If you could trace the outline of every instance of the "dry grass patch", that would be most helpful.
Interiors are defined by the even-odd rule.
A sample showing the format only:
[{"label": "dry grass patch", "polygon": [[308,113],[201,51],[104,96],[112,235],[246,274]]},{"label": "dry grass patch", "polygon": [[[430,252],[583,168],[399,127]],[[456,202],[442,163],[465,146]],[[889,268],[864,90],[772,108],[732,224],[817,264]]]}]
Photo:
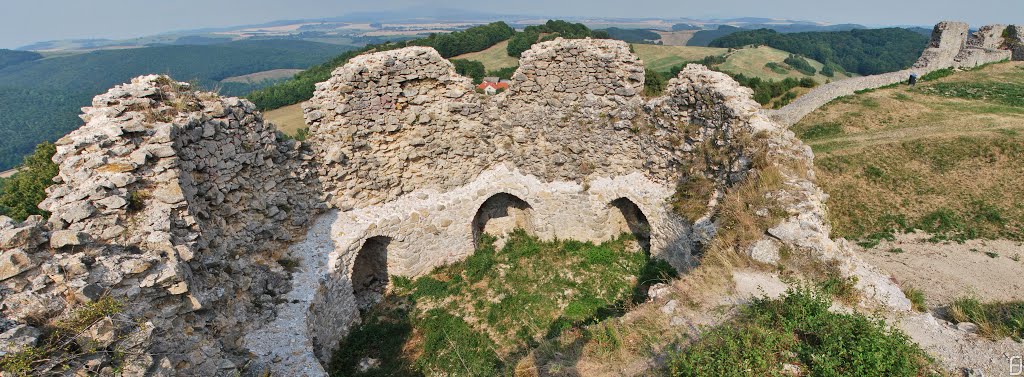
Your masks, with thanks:
[{"label": "dry grass patch", "polygon": [[278,130],[292,137],[296,136],[300,130],[307,128],[304,118],[303,110],[300,103],[264,112],[264,119],[274,124]]},{"label": "dry grass patch", "polygon": [[482,51],[469,53],[457,56],[450,59],[461,59],[477,61],[483,64],[487,72],[498,70],[505,68],[514,67],[519,65],[519,59],[508,55],[507,48],[509,41],[506,40]]},{"label": "dry grass patch", "polygon": [[830,216],[836,237],[867,238],[864,246],[871,246],[880,239],[893,237],[890,233],[918,229],[940,235],[935,239],[1006,238],[1018,240],[1024,238],[1024,193],[1018,184],[1024,177],[1024,109],[1000,101],[952,97],[931,93],[930,86],[941,84],[1003,82],[1024,84],[1024,63],[1004,63],[955,74],[925,83],[914,89],[901,86],[871,91],[839,99],[814,112],[791,129],[816,151],[815,168],[820,184],[830,195]]}]

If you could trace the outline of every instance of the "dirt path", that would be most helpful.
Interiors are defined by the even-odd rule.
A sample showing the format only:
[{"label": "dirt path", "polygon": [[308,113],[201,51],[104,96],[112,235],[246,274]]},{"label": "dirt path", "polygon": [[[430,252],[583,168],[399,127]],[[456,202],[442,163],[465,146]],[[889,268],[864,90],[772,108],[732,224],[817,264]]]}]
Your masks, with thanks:
[{"label": "dirt path", "polygon": [[[883,242],[876,247],[865,251],[861,256],[868,262],[891,274],[903,288],[911,286],[925,291],[927,305],[931,308],[945,306],[959,298],[972,295],[984,302],[997,301],[1024,300],[1024,246],[1019,242],[1001,240],[995,241],[973,240],[961,244],[953,243],[929,243],[925,234],[898,235],[896,242]],[[892,252],[897,249],[903,252]]]}]

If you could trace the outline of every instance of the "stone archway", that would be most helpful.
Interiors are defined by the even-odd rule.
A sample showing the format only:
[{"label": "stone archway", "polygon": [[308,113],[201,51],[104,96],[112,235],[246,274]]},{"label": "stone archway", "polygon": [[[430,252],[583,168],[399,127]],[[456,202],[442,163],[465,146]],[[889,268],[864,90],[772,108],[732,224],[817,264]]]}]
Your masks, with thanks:
[{"label": "stone archway", "polygon": [[387,259],[387,248],[392,240],[388,237],[378,236],[367,239],[358,253],[354,261],[351,280],[356,303],[360,311],[365,311],[382,300],[386,291],[389,279]]},{"label": "stone archway", "polygon": [[472,225],[474,246],[479,246],[480,237],[485,233],[499,237],[496,245],[499,249],[503,246],[508,234],[516,229],[523,229],[529,234],[534,234],[533,218],[533,209],[527,202],[516,196],[506,193],[498,193],[487,199],[480,207],[474,217]]},{"label": "stone archway", "polygon": [[628,198],[623,197],[609,202],[610,210],[609,221],[611,224],[613,234],[632,233],[636,238],[642,249],[646,252],[650,252],[651,232],[651,226],[646,216],[638,206]]}]

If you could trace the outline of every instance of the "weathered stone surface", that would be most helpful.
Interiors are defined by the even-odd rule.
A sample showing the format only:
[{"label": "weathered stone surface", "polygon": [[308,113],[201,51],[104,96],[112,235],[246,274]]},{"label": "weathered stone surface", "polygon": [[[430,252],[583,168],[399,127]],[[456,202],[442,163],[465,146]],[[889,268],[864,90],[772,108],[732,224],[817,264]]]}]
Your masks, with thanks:
[{"label": "weathered stone surface", "polygon": [[69,230],[59,230],[53,232],[50,237],[50,248],[59,249],[68,246],[76,246],[81,245],[85,242],[87,235],[81,232]]},{"label": "weathered stone surface", "polygon": [[16,276],[38,265],[21,249],[9,249],[0,252],[0,281],[6,280]]},{"label": "weathered stone surface", "polygon": [[34,327],[23,324],[18,324],[0,333],[0,355],[11,354],[19,352],[29,347],[37,346],[38,338],[42,335],[42,331]]},{"label": "weathered stone surface", "polygon": [[775,264],[779,262],[780,258],[779,250],[780,248],[779,242],[769,238],[765,238],[756,242],[749,248],[748,253],[753,260],[763,263],[770,264]]}]

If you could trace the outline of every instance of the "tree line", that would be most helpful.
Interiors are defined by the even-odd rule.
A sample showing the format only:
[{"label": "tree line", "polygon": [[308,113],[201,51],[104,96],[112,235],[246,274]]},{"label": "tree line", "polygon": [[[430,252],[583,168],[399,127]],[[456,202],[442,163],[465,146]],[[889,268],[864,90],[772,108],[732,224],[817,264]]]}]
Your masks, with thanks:
[{"label": "tree line", "polygon": [[901,70],[911,66],[920,56],[927,44],[928,38],[916,32],[901,28],[885,28],[883,29],[858,29],[846,31],[822,32],[782,33],[768,29],[735,32],[712,41],[709,45],[713,47],[736,48],[751,45],[765,45],[792,53],[809,57],[829,66],[830,73],[835,71],[834,66],[840,67],[847,72],[855,72],[862,75],[870,75]]},{"label": "tree line", "polygon": [[[517,32],[505,22],[499,22],[473,27],[462,31],[443,34],[433,34],[424,38],[401,42],[368,45],[361,49],[348,52],[298,74],[291,79],[250,93],[246,97],[263,110],[274,109],[302,102],[312,97],[316,83],[328,80],[332,71],[348,62],[351,58],[365,53],[387,51],[410,46],[426,46],[435,48],[442,57],[449,58],[468,53],[482,51],[504,40],[509,40],[508,52],[510,56],[520,56],[522,52],[528,50],[533,44],[558,37],[569,38],[609,38],[607,32],[593,31],[583,24],[550,19],[544,25],[527,26],[523,32]],[[467,62],[456,62],[456,67],[460,73],[475,79],[484,77],[480,73],[481,68]],[[515,67],[484,73],[489,75],[507,78],[515,71]]]},{"label": "tree line", "polygon": [[536,43],[553,40],[559,37],[569,39],[581,39],[585,38],[606,39],[612,38],[607,31],[599,31],[592,30],[582,23],[572,23],[561,20],[548,20],[545,24],[528,26],[522,32],[518,33],[510,39],[507,49],[508,56],[520,58],[522,53],[528,50]]}]

